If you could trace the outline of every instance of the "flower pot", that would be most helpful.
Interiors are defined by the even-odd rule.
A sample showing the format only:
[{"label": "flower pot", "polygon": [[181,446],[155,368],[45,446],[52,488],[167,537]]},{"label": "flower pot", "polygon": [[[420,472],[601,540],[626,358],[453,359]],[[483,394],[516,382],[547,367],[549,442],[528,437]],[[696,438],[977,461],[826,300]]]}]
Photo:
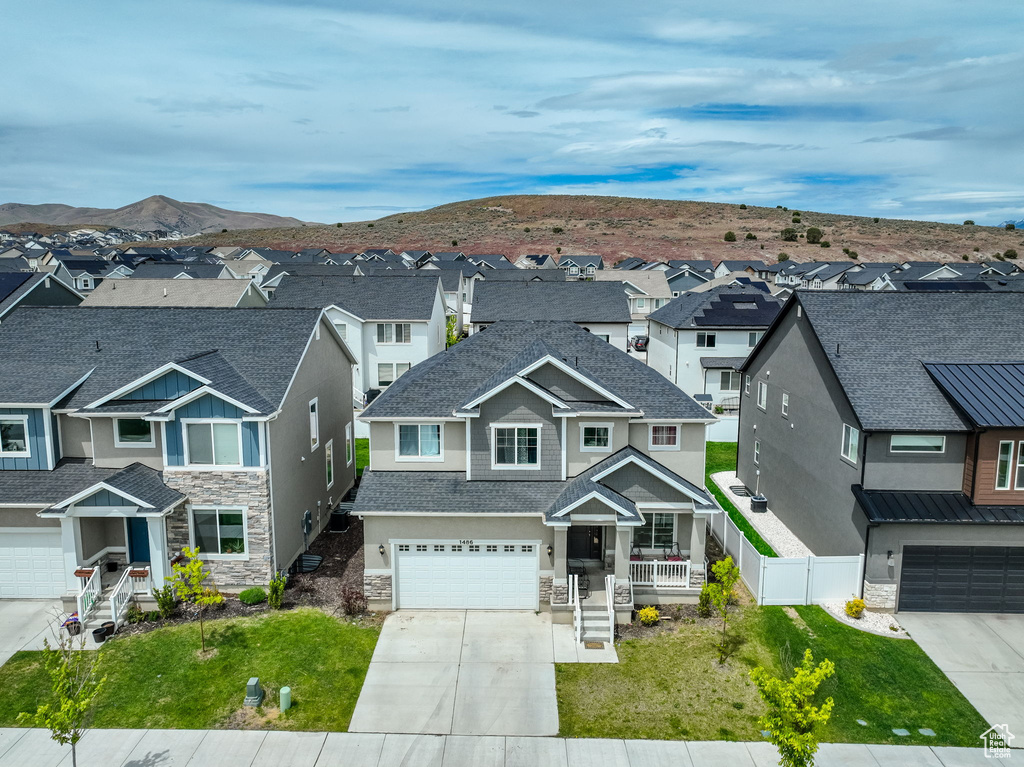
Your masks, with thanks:
[{"label": "flower pot", "polygon": [[116,572],[118,568],[118,563],[115,561],[107,561],[106,566],[107,572]]},{"label": "flower pot", "polygon": [[106,635],[106,629],[102,628],[97,628],[92,631],[93,640],[97,644],[101,644],[105,641]]},{"label": "flower pot", "polygon": [[70,636],[76,636],[80,634],[82,630],[82,626],[80,622],[74,621],[66,624],[65,628],[66,628]]},{"label": "flower pot", "polygon": [[105,636],[108,637],[112,636],[116,630],[116,626],[115,622],[111,621],[106,621],[101,624],[101,628],[103,628],[105,632]]}]

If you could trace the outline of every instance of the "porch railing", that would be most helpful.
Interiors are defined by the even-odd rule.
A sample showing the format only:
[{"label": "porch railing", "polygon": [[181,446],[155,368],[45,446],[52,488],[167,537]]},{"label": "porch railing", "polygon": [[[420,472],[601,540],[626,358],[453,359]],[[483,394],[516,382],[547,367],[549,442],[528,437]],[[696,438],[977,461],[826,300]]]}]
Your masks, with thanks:
[{"label": "porch railing", "polygon": [[94,567],[83,588],[77,597],[77,605],[79,620],[83,624],[99,600],[102,589],[101,582],[101,571],[99,567]]},{"label": "porch railing", "polygon": [[609,625],[610,641],[614,643],[615,635],[615,576],[612,574],[608,574],[605,579],[607,609],[609,621]]},{"label": "porch railing", "polygon": [[630,562],[630,577],[633,584],[667,589],[676,588],[690,588],[690,576],[691,562],[687,560],[679,562],[659,561],[648,561]]},{"label": "porch railing", "polygon": [[579,592],[579,575],[570,575],[570,593],[574,609],[574,620],[575,638],[578,644],[582,638],[582,610]]},{"label": "porch railing", "polygon": [[128,606],[136,594],[149,594],[151,578],[151,567],[144,567],[145,576],[139,577],[132,574],[138,572],[138,568],[127,568],[111,594],[110,600],[112,615],[112,619],[118,629],[126,617]]}]

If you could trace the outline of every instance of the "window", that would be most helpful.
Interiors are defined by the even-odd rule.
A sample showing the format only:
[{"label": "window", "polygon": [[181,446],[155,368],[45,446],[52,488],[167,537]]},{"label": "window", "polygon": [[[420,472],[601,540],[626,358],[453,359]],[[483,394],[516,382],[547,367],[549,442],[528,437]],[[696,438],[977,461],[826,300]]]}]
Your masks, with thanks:
[{"label": "window", "polygon": [[762,381],[758,381],[757,388],[757,406],[766,411],[768,388],[767,383]]},{"label": "window", "polygon": [[441,439],[441,424],[398,424],[397,429],[397,442],[398,448],[395,460],[411,460],[415,459],[439,461],[443,459]]},{"label": "window", "polygon": [[586,267],[587,274],[591,275],[595,273],[596,268],[591,265]]},{"label": "window", "polygon": [[335,323],[335,328],[342,339],[347,342],[347,332],[348,328],[347,324],[343,323]]},{"label": "window", "polygon": [[1015,486],[1015,490],[1024,490],[1024,440],[1019,442],[1018,449],[1018,455],[1016,471]]},{"label": "window", "polygon": [[354,456],[353,451],[353,427],[352,423],[348,423],[345,428],[346,454],[346,465],[348,466],[352,464]]},{"label": "window", "polygon": [[999,443],[995,490],[1010,490],[1010,466],[1012,458],[1013,448],[1013,441],[1003,441]]},{"label": "window", "polygon": [[494,426],[493,431],[493,438],[494,450],[492,463],[494,468],[520,467],[525,468],[539,468],[539,427],[533,426]]},{"label": "window", "polygon": [[315,450],[319,445],[319,430],[318,407],[318,398],[315,398],[309,402],[309,414],[310,436],[311,450]]},{"label": "window", "polygon": [[720,380],[720,389],[723,391],[739,391],[741,380],[741,373],[734,371],[721,371]]},{"label": "window", "polygon": [[578,275],[580,269],[576,266],[570,266],[569,269],[569,273],[573,275]]},{"label": "window", "polygon": [[755,439],[753,447],[753,462],[755,465],[759,465],[760,451],[760,441]]},{"label": "window", "polygon": [[762,337],[763,333],[758,331],[752,331],[748,333],[748,339],[747,343],[749,348],[754,348],[757,344],[761,337]]},{"label": "window", "polygon": [[581,441],[580,448],[581,452],[611,452],[611,435],[613,424],[584,424],[581,429]]},{"label": "window", "polygon": [[30,451],[27,439],[27,430],[28,416],[2,416],[0,420],[0,456],[7,457],[30,457]]},{"label": "window", "polygon": [[790,395],[786,392],[782,392],[782,400],[781,411],[782,415],[788,417],[789,411],[789,401]]},{"label": "window", "polygon": [[678,449],[678,425],[652,425],[650,432],[650,444],[649,446],[651,450],[667,450]]},{"label": "window", "polygon": [[696,336],[697,343],[696,344],[698,348],[716,348],[716,334],[714,333],[698,332]]},{"label": "window", "polygon": [[890,452],[917,453],[943,453],[945,446],[945,437],[941,435],[891,435],[890,440]]},{"label": "window", "polygon": [[325,446],[326,483],[327,488],[330,489],[334,482],[333,446],[333,440],[328,440]]},{"label": "window", "polygon": [[382,344],[407,344],[411,343],[411,324],[407,323],[378,323],[376,327],[377,339],[377,343]]},{"label": "window", "polygon": [[666,513],[654,513],[646,515],[644,526],[634,528],[632,536],[632,546],[642,548],[662,548],[672,545],[675,531],[675,515]]},{"label": "window", "polygon": [[115,447],[155,447],[151,423],[143,419],[127,418],[114,419],[115,431]]},{"label": "window", "polygon": [[641,309],[646,307],[646,299],[642,297],[639,297],[636,299],[637,303],[637,309]]},{"label": "window", "polygon": [[751,378],[748,374],[746,377],[745,375],[744,390],[744,394],[749,395],[750,391],[751,383]]},{"label": "window", "polygon": [[843,430],[841,455],[849,461],[853,463],[857,463],[858,457],[859,435],[859,431],[853,427],[843,423]]},{"label": "window", "polygon": [[409,370],[410,364],[406,362],[397,362],[395,363],[378,363],[378,386],[384,387],[392,384],[401,375]]},{"label": "window", "polygon": [[186,437],[185,441],[187,465],[222,466],[241,466],[241,424],[237,422],[185,422]]},{"label": "window", "polygon": [[245,557],[247,553],[246,516],[244,509],[206,509],[192,508],[193,542],[205,558]]}]

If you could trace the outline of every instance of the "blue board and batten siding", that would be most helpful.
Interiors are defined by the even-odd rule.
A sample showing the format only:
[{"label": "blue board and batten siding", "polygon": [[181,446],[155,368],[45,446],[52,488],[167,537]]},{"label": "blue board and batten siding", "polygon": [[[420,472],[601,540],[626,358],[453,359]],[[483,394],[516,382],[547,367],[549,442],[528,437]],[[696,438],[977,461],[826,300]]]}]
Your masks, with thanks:
[{"label": "blue board and batten siding", "polygon": [[[233,419],[241,419],[244,413],[241,409],[214,396],[207,394],[174,411],[175,420],[166,423],[166,440],[167,464],[173,466],[184,466],[184,456],[183,433],[181,419],[204,418]],[[242,440],[242,465],[248,467],[257,467],[261,465],[259,446],[259,424],[254,422],[241,422]]]},{"label": "blue board and batten siding", "polygon": [[105,507],[124,507],[128,506],[133,507],[138,506],[135,502],[127,499],[104,488],[100,488],[94,493],[78,501],[73,505],[78,506]]},{"label": "blue board and batten siding", "polygon": [[47,454],[45,425],[45,417],[43,409],[21,408],[0,408],[0,415],[17,415],[28,416],[27,431],[27,440],[30,457],[26,458],[20,458],[0,457],[0,470],[50,470],[51,463]]},{"label": "blue board and batten siding", "polygon": [[120,397],[120,399],[133,400],[175,400],[202,386],[200,382],[176,370],[172,370],[162,376]]}]

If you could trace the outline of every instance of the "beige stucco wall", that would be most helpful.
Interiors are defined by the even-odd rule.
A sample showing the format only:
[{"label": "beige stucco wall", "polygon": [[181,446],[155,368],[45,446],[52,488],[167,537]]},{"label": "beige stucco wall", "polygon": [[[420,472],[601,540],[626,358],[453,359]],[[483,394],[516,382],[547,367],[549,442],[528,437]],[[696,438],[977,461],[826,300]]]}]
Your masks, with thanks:
[{"label": "beige stucco wall", "polygon": [[82,518],[79,523],[81,536],[80,538],[83,560],[87,561],[104,549],[110,547],[125,547],[125,519],[121,517],[108,517],[106,518]]},{"label": "beige stucco wall", "polygon": [[96,417],[91,419],[92,423],[94,464],[99,467],[121,468],[137,462],[158,470],[163,470],[161,431],[157,423],[152,424],[155,448],[138,447],[122,448],[114,447],[114,433],[113,418],[102,418]]},{"label": "beige stucco wall", "polygon": [[705,451],[705,425],[697,423],[683,423],[680,427],[680,450],[649,450],[649,423],[631,423],[630,428],[630,444],[641,452],[650,456],[659,463],[700,487],[704,487]]},{"label": "beige stucco wall", "polygon": [[[587,418],[568,418],[566,427],[567,477],[574,477],[618,451],[628,446],[629,442],[630,428],[628,419],[624,418],[589,417]],[[611,449],[606,452],[582,452],[580,448],[582,428],[587,425],[604,424],[613,423],[611,434]]]},{"label": "beige stucco wall", "polygon": [[76,418],[65,415],[58,415],[62,453],[62,457],[70,457],[87,458],[92,456],[91,436],[88,419]]},{"label": "beige stucco wall", "polygon": [[37,511],[42,510],[42,506],[36,509],[0,507],[0,528],[6,527],[11,528],[59,528],[60,524],[58,519],[44,519],[36,516]]},{"label": "beige stucco wall", "polygon": [[[370,422],[370,469],[374,471],[466,471],[466,425],[464,421],[455,422],[442,422],[443,461],[396,461],[395,438],[396,427],[394,422]],[[427,424],[440,422],[425,419],[420,423]]]}]

